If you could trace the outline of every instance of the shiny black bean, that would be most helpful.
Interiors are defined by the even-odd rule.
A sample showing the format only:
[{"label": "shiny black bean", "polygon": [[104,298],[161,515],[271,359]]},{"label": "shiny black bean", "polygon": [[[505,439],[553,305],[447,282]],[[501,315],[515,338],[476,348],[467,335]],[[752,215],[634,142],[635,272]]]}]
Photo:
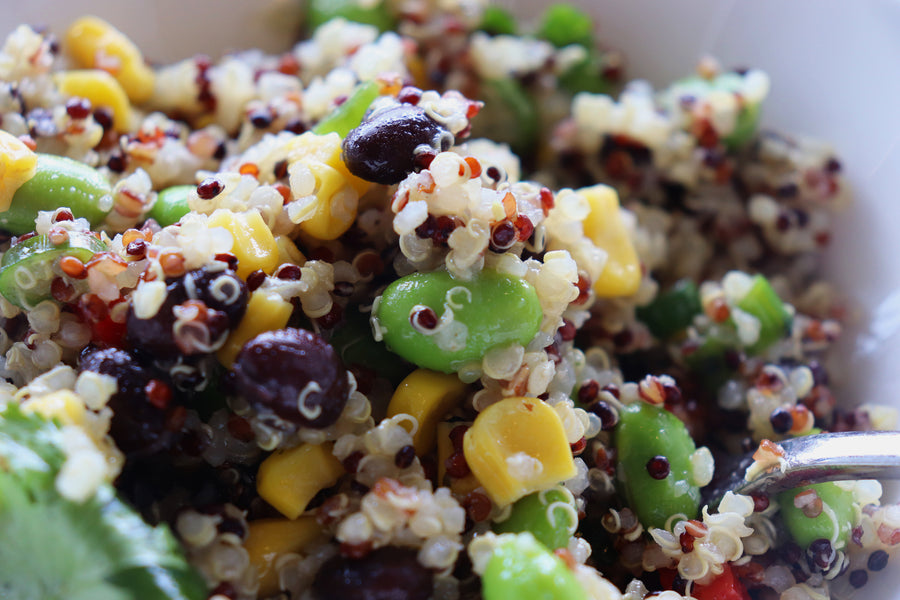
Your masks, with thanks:
[{"label": "shiny black bean", "polygon": [[202,268],[166,281],[166,297],[156,314],[146,319],[140,319],[135,314],[133,308],[129,309],[127,320],[126,339],[133,348],[158,358],[198,353],[190,342],[182,339],[180,344],[176,341],[173,329],[176,319],[173,308],[190,300],[199,300],[211,311],[204,321],[209,330],[211,342],[217,340],[228,330],[236,327],[246,310],[248,295],[246,284],[231,270],[212,271]]},{"label": "shiny black bean", "polygon": [[172,433],[166,429],[166,407],[157,406],[149,401],[145,389],[152,376],[132,355],[122,349],[110,348],[100,350],[89,348],[80,359],[80,371],[91,371],[116,378],[117,391],[109,398],[108,406],[114,411],[109,432],[119,448],[127,454],[136,453],[148,453],[167,447],[172,441]]},{"label": "shiny black bean", "polygon": [[288,329],[262,333],[246,343],[238,355],[232,368],[232,377],[238,392],[257,410],[262,412],[271,411],[283,419],[306,427],[323,428],[335,423],[346,404],[349,388],[347,373],[334,349],[319,336],[303,329]]},{"label": "shiny black bean", "polygon": [[349,133],[343,143],[343,159],[351,173],[366,180],[384,184],[394,184],[404,179],[408,174],[416,169],[416,148],[425,145],[437,151],[448,150],[454,142],[453,136],[448,130],[428,116],[422,108],[408,104],[402,104],[395,107],[375,112],[371,117]]},{"label": "shiny black bean", "polygon": [[353,559],[339,555],[326,562],[319,571],[313,584],[313,589],[321,600],[427,600],[433,593],[433,574],[418,562],[416,550],[393,547],[385,547],[374,551],[360,559]]}]

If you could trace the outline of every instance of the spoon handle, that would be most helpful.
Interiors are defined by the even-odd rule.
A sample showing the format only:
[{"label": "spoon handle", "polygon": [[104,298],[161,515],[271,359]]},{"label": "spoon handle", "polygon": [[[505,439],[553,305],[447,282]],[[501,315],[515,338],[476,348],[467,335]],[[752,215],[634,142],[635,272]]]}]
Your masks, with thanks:
[{"label": "spoon handle", "polygon": [[712,507],[716,506],[727,491],[743,494],[765,493],[769,494],[804,485],[828,481],[867,479],[900,479],[900,431],[866,431],[817,434],[799,437],[778,443],[785,453],[783,468],[764,473],[751,481],[744,480],[746,469],[753,461],[749,457],[736,466],[729,477],[709,490],[704,490],[704,495]]}]

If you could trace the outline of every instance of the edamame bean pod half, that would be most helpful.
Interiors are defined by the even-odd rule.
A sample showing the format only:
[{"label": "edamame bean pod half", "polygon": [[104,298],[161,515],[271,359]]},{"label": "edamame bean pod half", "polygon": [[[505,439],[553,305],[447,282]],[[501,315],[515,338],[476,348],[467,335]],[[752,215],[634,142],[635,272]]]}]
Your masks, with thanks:
[{"label": "edamame bean pod half", "polygon": [[518,534],[506,534],[499,537],[496,546],[482,576],[482,592],[484,600],[506,600],[510,599],[529,600],[582,600],[586,598],[586,594],[564,562],[539,543],[532,534],[526,532]]},{"label": "edamame bean pod half", "polygon": [[788,530],[798,545],[806,549],[817,539],[828,539],[838,550],[846,545],[853,527],[858,519],[858,514],[854,507],[854,495],[852,491],[843,488],[836,482],[825,482],[781,492],[778,497],[782,517]]},{"label": "edamame bean pod half", "polygon": [[190,208],[188,204],[188,194],[197,187],[193,185],[177,185],[162,190],[158,193],[157,198],[151,209],[145,217],[152,218],[161,226],[165,227],[176,223],[185,215],[190,212]]},{"label": "edamame bean pod half", "polygon": [[571,536],[578,526],[578,516],[573,495],[561,485],[550,489],[528,495],[515,502],[512,506],[509,517],[502,521],[495,521],[493,529],[499,533],[512,533],[529,532],[550,550],[566,547]]},{"label": "edamame bean pod half", "polygon": [[33,176],[17,189],[7,210],[0,213],[0,228],[17,235],[33,231],[38,211],[53,211],[60,207],[68,207],[76,218],[85,217],[93,227],[100,224],[112,208],[113,202],[111,186],[104,176],[89,166],[65,157],[43,154],[38,154],[37,166]]},{"label": "edamame bean pod half", "polygon": [[418,366],[449,373],[472,361],[480,361],[488,351],[499,346],[515,343],[526,345],[538,331],[543,316],[536,290],[524,280],[492,271],[485,270],[470,281],[456,280],[447,272],[416,273],[399,279],[386,288],[373,312],[373,321],[390,350]]},{"label": "edamame bean pod half", "polygon": [[615,443],[618,454],[618,478],[624,490],[627,504],[635,513],[644,527],[666,528],[667,521],[672,515],[680,514],[689,519],[696,517],[699,508],[700,496],[699,487],[692,463],[692,456],[697,451],[694,442],[682,421],[661,407],[642,401],[627,405],[619,413],[619,422],[615,431]]}]

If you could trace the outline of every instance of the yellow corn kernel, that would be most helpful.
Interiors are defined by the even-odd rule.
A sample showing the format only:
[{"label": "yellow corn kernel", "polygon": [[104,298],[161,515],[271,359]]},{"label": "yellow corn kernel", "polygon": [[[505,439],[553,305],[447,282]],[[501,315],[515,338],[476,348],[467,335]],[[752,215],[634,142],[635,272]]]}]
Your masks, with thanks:
[{"label": "yellow corn kernel", "polygon": [[83,425],[85,421],[86,408],[82,400],[73,392],[69,390],[60,390],[43,396],[31,398],[21,403],[21,408],[25,413],[32,414],[36,413],[48,419],[54,419],[65,425]]},{"label": "yellow corn kernel", "polygon": [[271,455],[260,465],[257,477],[257,490],[261,497],[288,518],[295,519],[303,513],[310,500],[320,491],[334,484],[345,471],[341,463],[331,453],[331,444],[314,445],[305,444],[286,450],[278,451]]},{"label": "yellow corn kernel", "polygon": [[306,263],[306,258],[293,241],[287,235],[280,235],[275,237],[278,254],[278,265],[288,263],[302,266]]},{"label": "yellow corn kernel", "polygon": [[217,209],[210,216],[207,222],[208,227],[222,227],[226,229],[232,234],[234,241],[231,252],[238,258],[237,275],[245,279],[252,272],[260,269],[270,275],[280,264],[278,248],[274,236],[258,212],[254,210],[238,213],[233,212],[227,209]]},{"label": "yellow corn kernel", "polygon": [[[440,373],[426,369],[417,369],[405,378],[398,386],[390,401],[387,412],[388,418],[403,413],[413,416],[419,423],[412,440],[417,454],[422,456],[434,448],[436,428],[439,420],[462,400],[468,387],[454,374]],[[404,421],[405,427],[410,425]]]},{"label": "yellow corn kernel", "polygon": [[345,232],[353,223],[357,214],[359,197],[367,191],[371,184],[351,174],[341,158],[341,137],[336,133],[321,135],[308,132],[293,139],[288,146],[289,171],[293,179],[300,171],[307,170],[315,181],[314,195],[317,200],[303,210],[299,217],[301,230],[319,240],[330,240],[335,239]]},{"label": "yellow corn kernel", "polygon": [[464,437],[464,454],[470,469],[495,503],[500,506],[505,506],[530,493],[546,489],[574,476],[577,472],[563,425],[555,410],[538,398],[510,397],[493,404],[480,413]]},{"label": "yellow corn kernel", "polygon": [[106,70],[117,79],[132,102],[141,103],[149,99],[154,89],[155,74],[145,63],[143,56],[137,47],[128,37],[104,20],[91,16],[87,16],[79,19],[70,26],[65,35],[65,44],[76,65],[83,68],[100,69]]},{"label": "yellow corn kernel", "polygon": [[224,367],[230,368],[241,349],[250,340],[261,333],[286,328],[294,306],[273,290],[257,289],[250,294],[246,311],[237,328],[231,332],[223,345],[217,352],[217,358]]},{"label": "yellow corn kernel", "polygon": [[8,210],[16,191],[26,182],[32,178],[36,170],[37,162],[37,154],[24,144],[21,140],[5,131],[0,130],[0,212]]},{"label": "yellow corn kernel", "polygon": [[[447,485],[445,482],[446,468],[446,461],[454,453],[454,449],[450,436],[450,432],[456,427],[464,423],[456,422],[443,422],[438,424],[436,428],[437,438],[438,476],[438,484],[442,486]],[[464,477],[460,478],[452,478],[449,482],[449,486],[452,492],[457,495],[464,496],[482,485],[471,472]]]},{"label": "yellow corn kernel", "polygon": [[290,553],[298,553],[323,534],[321,527],[313,516],[307,516],[293,520],[273,518],[256,520],[248,523],[248,534],[244,546],[249,556],[251,565],[255,567],[259,584],[258,596],[269,597],[279,592],[279,580],[276,562],[280,556]]},{"label": "yellow corn kernel", "polygon": [[55,81],[62,94],[69,96],[76,96],[88,99],[96,108],[101,106],[109,108],[113,114],[113,128],[120,133],[130,131],[132,122],[132,109],[127,96],[119,82],[105,71],[97,69],[62,71],[55,76]]},{"label": "yellow corn kernel", "polygon": [[589,201],[590,211],[583,224],[585,235],[592,240],[595,245],[607,252],[608,258],[605,266],[598,279],[593,284],[594,293],[601,297],[629,296],[637,292],[641,279],[641,271],[639,259],[621,216],[618,197],[614,189],[606,185],[598,184],[577,191]]}]

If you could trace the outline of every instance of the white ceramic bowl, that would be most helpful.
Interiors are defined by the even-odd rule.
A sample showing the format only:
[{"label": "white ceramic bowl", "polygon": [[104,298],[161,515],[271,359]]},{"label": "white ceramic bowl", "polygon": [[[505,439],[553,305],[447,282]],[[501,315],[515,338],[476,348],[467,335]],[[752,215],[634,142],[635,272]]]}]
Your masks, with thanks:
[{"label": "white ceramic bowl", "polygon": [[[876,401],[900,407],[900,359],[900,208],[896,200],[900,186],[900,76],[900,1],[872,0],[851,3],[844,0],[755,0],[684,0],[664,2],[657,0],[580,0],[596,16],[602,41],[626,52],[629,77],[641,76],[660,86],[691,71],[699,56],[713,54],[725,65],[759,66],[770,74],[773,84],[762,123],[784,131],[810,135],[832,142],[856,191],[856,204],[839,217],[827,264],[828,274],[855,303],[860,311],[845,340],[841,392],[846,402]],[[295,0],[156,0],[150,3],[136,0],[32,0],[6,4],[0,14],[0,35],[4,36],[18,23],[46,24],[59,33],[76,17],[88,13],[103,16],[128,34],[152,61],[166,62],[203,52],[216,56],[227,50],[254,47],[272,51],[288,48],[299,27]],[[900,570],[895,565],[863,589],[864,597],[900,599]],[[507,2],[519,15],[536,15],[543,2]]]}]

